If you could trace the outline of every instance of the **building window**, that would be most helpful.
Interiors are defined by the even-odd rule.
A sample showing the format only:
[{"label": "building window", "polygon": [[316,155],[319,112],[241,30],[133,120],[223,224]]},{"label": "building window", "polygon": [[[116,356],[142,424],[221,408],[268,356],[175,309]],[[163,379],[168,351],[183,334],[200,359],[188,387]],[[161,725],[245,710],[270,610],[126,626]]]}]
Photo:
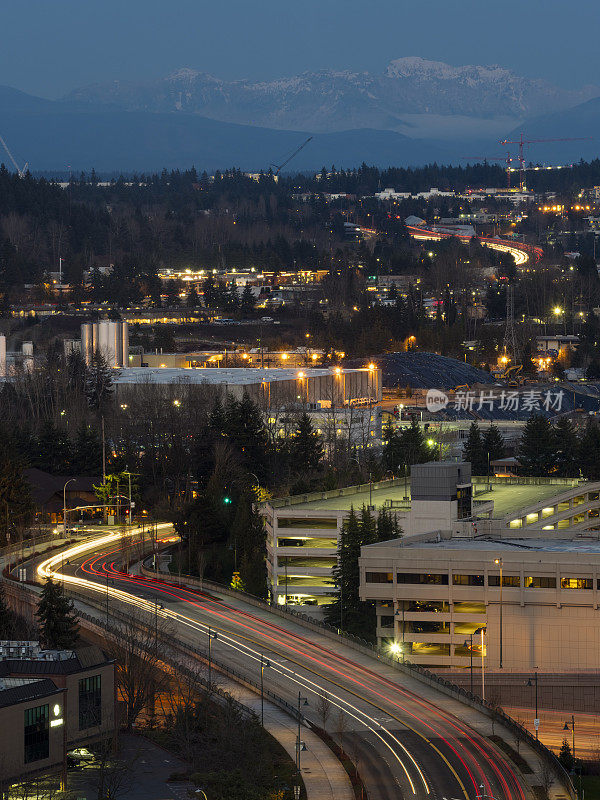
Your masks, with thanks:
[{"label": "building window", "polygon": [[472,586],[484,586],[484,575],[468,574],[453,574],[453,585]]},{"label": "building window", "polygon": [[[504,588],[520,588],[520,576],[507,575],[503,575],[503,579],[502,583]],[[500,575],[488,575],[488,583],[489,587],[500,587]]]},{"label": "building window", "polygon": [[600,493],[598,492],[589,492],[588,497],[590,502],[596,501],[600,498]]},{"label": "building window", "polygon": [[570,509],[570,500],[566,500],[564,501],[559,502],[558,507],[558,511],[559,513]]},{"label": "building window", "polygon": [[523,523],[522,519],[518,518],[520,519],[515,519],[510,521],[509,526],[511,528],[521,528]]},{"label": "building window", "polygon": [[101,705],[101,676],[97,675],[81,679],[79,682],[79,729],[84,730],[91,727],[100,726],[102,722]]},{"label": "building window", "polygon": [[49,758],[49,704],[39,706],[25,710],[24,715],[24,762],[29,763],[40,760]]},{"label": "building window", "polygon": [[584,495],[580,495],[573,498],[573,506],[585,503],[585,497]]},{"label": "building window", "polygon": [[393,583],[393,572],[366,572],[366,583],[380,583],[389,584]]},{"label": "building window", "polygon": [[524,584],[526,588],[533,588],[556,589],[556,577],[551,577],[528,576],[524,578]]},{"label": "building window", "polygon": [[546,507],[542,509],[541,514],[542,518],[547,518],[545,517],[552,516],[555,512],[555,508],[553,507]]},{"label": "building window", "polygon": [[588,511],[588,517],[591,518],[595,519],[600,517],[600,509],[598,508],[593,508]]},{"label": "building window", "polygon": [[593,578],[561,577],[561,589],[593,589]]},{"label": "building window", "polygon": [[382,615],[379,619],[379,624],[381,628],[394,628],[394,615]]},{"label": "building window", "polygon": [[533,512],[526,515],[526,523],[527,525],[535,523],[539,521],[539,512]]},{"label": "building window", "polygon": [[397,583],[404,584],[448,585],[448,574],[433,574],[411,573],[397,573]]},{"label": "building window", "polygon": [[573,525],[578,524],[583,522],[585,518],[585,514],[578,514],[573,517]]},{"label": "building window", "polygon": [[571,526],[571,522],[570,518],[565,518],[567,519],[562,519],[558,521],[557,526],[557,528],[567,528]]}]

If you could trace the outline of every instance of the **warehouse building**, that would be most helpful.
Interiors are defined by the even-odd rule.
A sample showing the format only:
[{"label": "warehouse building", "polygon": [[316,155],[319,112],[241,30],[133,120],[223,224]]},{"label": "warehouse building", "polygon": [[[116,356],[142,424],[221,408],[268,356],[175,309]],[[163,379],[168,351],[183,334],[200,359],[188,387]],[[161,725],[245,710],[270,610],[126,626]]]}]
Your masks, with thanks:
[{"label": "warehouse building", "polygon": [[169,387],[171,394],[177,387],[202,388],[211,387],[233,395],[239,399],[246,393],[263,407],[280,407],[290,402],[310,405],[327,404],[338,406],[375,403],[381,400],[381,371],[375,368],[351,369],[308,369],[302,370],[281,368],[275,369],[233,368],[195,369],[132,367],[122,369],[114,377],[115,393],[118,403],[126,404],[130,395],[150,386]]}]

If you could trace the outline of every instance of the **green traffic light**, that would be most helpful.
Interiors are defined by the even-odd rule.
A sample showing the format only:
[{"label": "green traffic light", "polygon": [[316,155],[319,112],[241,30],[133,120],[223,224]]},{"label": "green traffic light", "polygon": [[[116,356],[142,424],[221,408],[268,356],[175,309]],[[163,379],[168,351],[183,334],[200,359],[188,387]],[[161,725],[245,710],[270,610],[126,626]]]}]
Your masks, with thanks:
[{"label": "green traffic light", "polygon": [[232,501],[230,497],[226,496],[223,498],[223,502],[225,505],[230,504],[231,504]]}]

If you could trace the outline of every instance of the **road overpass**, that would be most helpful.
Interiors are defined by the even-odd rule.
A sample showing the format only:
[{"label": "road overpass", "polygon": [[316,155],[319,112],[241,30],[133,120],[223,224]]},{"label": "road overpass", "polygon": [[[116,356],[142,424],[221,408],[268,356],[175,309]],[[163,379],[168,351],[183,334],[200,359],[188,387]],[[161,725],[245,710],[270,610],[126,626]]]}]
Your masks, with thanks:
[{"label": "road overpass", "polygon": [[[354,649],[340,637],[338,641],[270,612],[268,607],[251,606],[237,598],[125,573],[121,567],[134,531],[127,535],[114,532],[69,548],[40,562],[36,569],[40,579],[53,575],[77,591],[96,592],[112,606],[155,614],[168,621],[182,641],[202,647],[207,644],[210,631],[218,635],[211,643],[215,657],[256,681],[265,657],[269,660],[264,683],[292,705],[301,697],[301,712],[307,718],[318,723],[319,698],[328,697],[332,712],[331,728],[335,729],[338,717],[344,720],[346,740],[358,759],[371,800],[386,800],[396,797],[444,800],[530,800],[544,759],[522,744],[521,755],[528,753],[534,774],[527,779],[509,758],[489,740],[490,718],[475,703],[463,704],[432,685],[426,685],[386,660],[377,660],[370,654]],[[571,791],[566,780],[566,789],[556,783],[555,798],[564,797]],[[167,535],[169,526],[158,526],[159,534]]]}]

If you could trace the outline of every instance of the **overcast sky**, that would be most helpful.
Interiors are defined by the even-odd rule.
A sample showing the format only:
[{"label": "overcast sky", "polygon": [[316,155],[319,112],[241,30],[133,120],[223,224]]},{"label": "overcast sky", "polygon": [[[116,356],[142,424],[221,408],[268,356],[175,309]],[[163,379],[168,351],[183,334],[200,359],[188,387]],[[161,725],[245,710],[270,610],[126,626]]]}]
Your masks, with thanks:
[{"label": "overcast sky", "polygon": [[142,80],[157,78],[184,66],[227,78],[267,79],[292,75],[305,70],[340,69],[381,72],[390,60],[404,56],[419,56],[458,65],[498,63],[528,77],[542,77],[563,86],[600,85],[600,49],[598,45],[600,10],[599,0],[503,0],[502,4],[486,0],[29,0],[27,0],[1,0],[0,83],[47,97],[58,97],[80,85],[117,79]]}]

